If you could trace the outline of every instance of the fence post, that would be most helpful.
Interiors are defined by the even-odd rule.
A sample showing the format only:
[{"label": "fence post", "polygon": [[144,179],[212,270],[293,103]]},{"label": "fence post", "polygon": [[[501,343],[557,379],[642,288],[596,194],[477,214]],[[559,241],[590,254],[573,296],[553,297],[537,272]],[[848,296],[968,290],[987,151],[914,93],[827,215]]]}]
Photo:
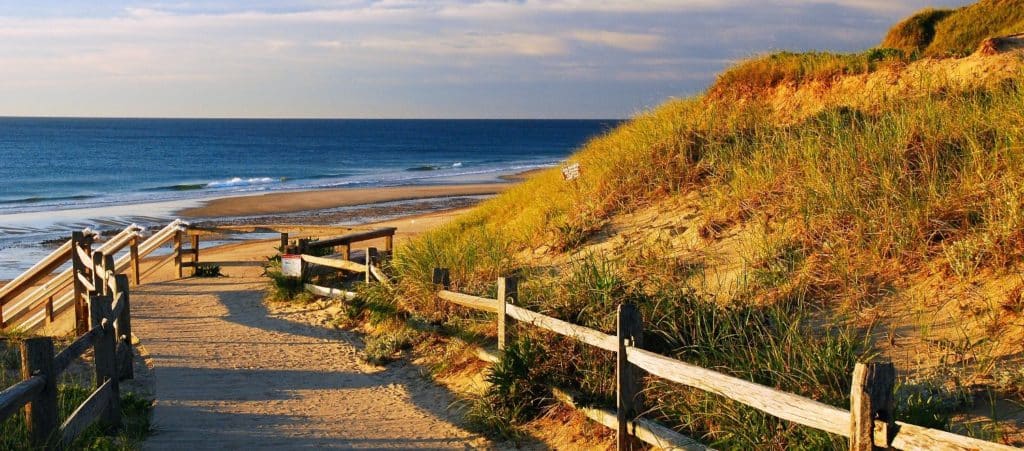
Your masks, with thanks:
[{"label": "fence post", "polygon": [[112,321],[108,320],[112,301],[112,295],[102,295],[94,294],[89,297],[93,324],[102,326],[100,333],[95,335],[93,339],[96,386],[100,387],[104,383],[109,380],[111,384],[112,394],[110,404],[104,408],[100,416],[101,422],[108,427],[113,428],[119,427],[121,423],[120,412],[120,394],[118,381],[115,332]]},{"label": "fence post", "polygon": [[[895,379],[895,370],[892,363],[857,363],[853,372],[850,407],[851,417],[850,451],[870,451],[876,449],[890,449],[895,433],[893,390]],[[885,423],[884,431],[879,431],[885,438],[885,443],[875,443],[875,419]]]},{"label": "fence post", "polygon": [[199,244],[200,238],[198,234],[193,234],[195,235],[191,235],[192,257],[193,265],[193,276],[198,269],[199,259]]},{"label": "fence post", "polygon": [[118,355],[119,376],[121,380],[134,378],[133,365],[132,331],[131,322],[129,287],[127,275],[116,275],[117,296],[121,296],[121,300],[124,304],[118,317],[115,322],[116,337],[118,344],[116,348]]},{"label": "fence post", "polygon": [[433,284],[437,285],[441,285],[443,289],[447,290],[451,287],[449,270],[446,268],[434,268],[433,271],[432,280]]},{"label": "fence post", "polygon": [[310,240],[307,238],[302,238],[298,240],[298,249],[297,253],[300,254],[306,254],[308,250],[307,251],[308,244]]},{"label": "fence post", "polygon": [[497,318],[498,324],[498,347],[499,351],[504,351],[508,335],[507,303],[515,303],[518,297],[518,280],[514,277],[500,277],[497,282],[498,314]]},{"label": "fence post", "polygon": [[617,325],[617,332],[618,346],[616,372],[617,388],[617,450],[631,449],[632,437],[632,431],[628,431],[628,425],[640,410],[641,375],[639,369],[627,361],[626,347],[642,347],[642,321],[636,306],[631,304],[622,304],[618,306]]},{"label": "fence post", "polygon": [[75,315],[75,329],[76,335],[81,335],[88,331],[89,317],[86,294],[84,287],[79,279],[78,275],[84,275],[86,262],[83,262],[79,256],[78,249],[84,249],[87,254],[91,254],[91,250],[84,238],[84,234],[79,231],[72,233],[72,279]]},{"label": "fence post", "polygon": [[289,234],[283,231],[280,235],[280,243],[279,252],[282,253],[286,253],[286,251],[288,247],[289,238]]},{"label": "fence post", "polygon": [[351,260],[351,244],[349,243],[345,243],[343,244],[342,255],[344,260]]},{"label": "fence post", "polygon": [[128,246],[128,251],[131,255],[131,271],[132,277],[135,281],[135,287],[142,283],[142,278],[141,263],[138,259],[138,238],[132,238],[131,242]]},{"label": "fence post", "polygon": [[25,407],[25,420],[29,433],[31,443],[33,448],[46,448],[54,437],[58,427],[57,384],[53,369],[54,349],[52,337],[26,338],[21,344],[21,375],[23,380],[35,375],[40,375],[44,377],[45,383],[42,391],[31,401]]},{"label": "fence post", "polygon": [[174,238],[173,244],[174,262],[177,269],[178,279],[183,278],[182,257],[182,250],[183,232],[179,230],[175,233]]},{"label": "fence post", "polygon": [[367,247],[365,253],[365,267],[366,265],[365,282],[368,284],[372,282],[373,278],[372,272],[372,268],[374,260],[374,256],[377,252],[377,249],[374,247]]}]

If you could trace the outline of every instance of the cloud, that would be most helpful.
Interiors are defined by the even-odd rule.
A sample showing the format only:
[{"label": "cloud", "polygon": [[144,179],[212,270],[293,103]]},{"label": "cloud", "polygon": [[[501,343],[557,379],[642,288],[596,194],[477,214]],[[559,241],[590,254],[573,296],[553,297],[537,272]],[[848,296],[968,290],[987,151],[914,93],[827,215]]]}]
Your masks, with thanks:
[{"label": "cloud", "polygon": [[574,39],[586,43],[597,44],[605,46],[635,52],[648,52],[656,50],[664,41],[663,37],[655,34],[639,33],[630,33],[600,30],[581,30],[569,34]]},{"label": "cloud", "polygon": [[540,34],[518,33],[490,33],[468,32],[454,35],[432,36],[409,36],[404,38],[378,37],[362,40],[356,45],[361,48],[400,53],[414,53],[444,56],[456,55],[488,57],[497,57],[509,55],[543,57],[563,55],[569,51],[565,41],[559,37]]},{"label": "cloud", "polygon": [[[728,61],[776,49],[857,50],[876,44],[887,26],[930,0],[624,0],[283,0],[147,3],[136,0],[100,1],[83,6],[72,2],[54,8],[27,2],[7,5],[0,14],[0,98],[0,115],[92,111],[96,114],[180,114],[191,106],[200,115],[218,106],[225,115],[271,115],[305,111],[353,117],[363,116],[367,105],[405,117],[406,97],[412,93],[424,99],[419,111],[443,111],[453,100],[436,92],[464,92],[467,105],[493,94],[518,105],[537,105],[534,114],[547,116],[552,105],[578,116],[614,116],[628,114],[662,95],[682,95],[702,90]],[[488,108],[479,114],[529,116],[528,112]],[[76,94],[104,93],[108,101],[83,103]],[[595,98],[602,98],[601,110],[591,111]],[[936,0],[952,6],[967,0]],[[154,98],[175,103],[172,108]]]}]

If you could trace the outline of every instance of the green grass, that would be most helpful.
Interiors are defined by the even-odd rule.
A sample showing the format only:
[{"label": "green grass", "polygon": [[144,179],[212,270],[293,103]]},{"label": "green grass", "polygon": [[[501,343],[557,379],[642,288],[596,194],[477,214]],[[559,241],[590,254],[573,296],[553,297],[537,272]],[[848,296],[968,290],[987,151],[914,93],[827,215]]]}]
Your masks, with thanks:
[{"label": "green grass", "polygon": [[[985,90],[930,89],[927,83],[915,97],[888,99],[868,112],[845,106],[831,108],[796,123],[775,123],[772,108],[754,98],[739,102],[717,95],[672,100],[587,143],[569,159],[581,166],[581,178],[567,184],[556,170],[541,173],[452,222],[400,248],[393,266],[399,277],[400,309],[441,323],[464,313],[432,297],[431,268],[450,267],[454,290],[491,296],[497,276],[521,274],[521,304],[540,312],[612,333],[615,304],[635,302],[644,314],[648,347],[667,355],[845,408],[853,362],[871,352],[863,331],[851,329],[844,314],[903,300],[896,295],[909,276],[937,273],[951,282],[971,282],[981,274],[1009,272],[1024,260],[1024,92],[1013,83]],[[674,198],[696,199],[700,209],[693,221],[706,245],[716,242],[726,232],[764,225],[764,246],[749,254],[744,287],[729,299],[706,300],[687,280],[702,264],[671,261],[672,246],[632,248],[623,256],[586,253],[559,267],[531,267],[531,254],[578,249],[620,214]],[[722,448],[796,447],[841,448],[846,444],[832,436],[792,425],[719,397],[662,382],[648,386],[651,412],[670,425]],[[742,65],[720,78],[718,87],[746,86],[758,89],[873,70],[884,64],[902,64],[902,56],[887,51],[854,55],[784,54]],[[540,370],[547,381],[580,389],[594,402],[607,405],[612,393],[610,356],[558,338],[537,333],[535,342],[550,356]],[[903,397],[902,417],[948,427],[946,408],[924,395]]]},{"label": "green grass", "polygon": [[937,24],[955,11],[955,10],[926,8],[899,23],[891,28],[880,45],[881,48],[891,48],[900,50],[909,55],[920,54],[931,44],[935,37]]},{"label": "green grass", "polygon": [[[106,450],[135,450],[140,448],[142,442],[151,432],[150,414],[152,409],[152,401],[140,397],[130,392],[121,396],[121,411],[123,427],[113,435],[107,435],[99,424],[95,424],[86,429],[75,441],[69,449]],[[79,382],[69,380],[58,384],[58,420],[63,423],[88,397],[95,388],[82,386]],[[23,414],[19,412],[0,423],[0,449],[9,450],[27,450],[31,449]],[[0,371],[0,386],[5,388],[21,380],[10,371]]]},{"label": "green grass", "polygon": [[935,36],[925,50],[925,54],[932,57],[957,56],[969,54],[975,51],[984,39],[994,37],[1024,32],[1024,0],[983,0],[956,10],[935,25]]},{"label": "green grass", "polygon": [[721,73],[710,90],[712,96],[729,98],[754,95],[759,92],[782,85],[794,85],[812,82],[830,83],[842,76],[871,73],[882,67],[901,65],[908,61],[901,50],[887,48],[878,48],[855,54],[845,54],[825,52],[796,53],[790,52],[779,52],[745,61]]},{"label": "green grass", "polygon": [[[518,274],[521,306],[609,333],[614,331],[616,304],[630,302],[639,306],[645,321],[645,347],[678,359],[845,408],[854,363],[873,354],[867,331],[855,328],[850,314],[907,300],[897,295],[913,277],[936,276],[951,283],[972,283],[983,275],[1012,273],[1024,260],[1024,92],[1015,81],[984,89],[960,90],[923,81],[915,96],[886,98],[867,110],[838,105],[797,121],[776,121],[772,106],[749,94],[786,84],[831,83],[839,77],[898,67],[922,55],[953,54],[1016,26],[1021,2],[987,1],[951,12],[927,11],[898,25],[885,42],[899,48],[848,55],[828,53],[782,53],[748,61],[724,73],[707,95],[671,100],[586,143],[568,160],[581,165],[581,178],[569,184],[555,169],[536,175],[445,226],[425,234],[398,250],[392,269],[399,275],[394,310],[457,331],[466,312],[432,296],[431,272],[434,267],[449,267],[454,290],[493,297],[496,277]],[[718,243],[731,232],[747,232],[758,241],[743,254],[742,288],[713,299],[691,281],[716,263],[679,259],[672,240],[613,250],[617,255],[585,251],[554,267],[534,266],[532,255],[579,251],[621,214],[675,199],[698,204],[690,225],[699,231],[698,249]],[[836,437],[788,423],[717,396],[653,380],[646,386],[649,412],[671,426],[720,448],[843,448],[847,444]],[[516,326],[514,333],[528,337],[541,354],[560,357],[540,360],[529,377],[581,391],[591,403],[611,406],[613,356],[562,338]],[[954,411],[970,403],[957,386],[947,392],[924,382],[902,380],[899,391],[899,418],[946,428]],[[512,435],[528,411],[485,398],[469,411],[482,425]],[[998,373],[1001,394],[1020,390],[1020,374]],[[547,394],[526,390],[533,399],[516,401],[527,407],[543,401]],[[1010,311],[1024,304],[1007,301]]]}]

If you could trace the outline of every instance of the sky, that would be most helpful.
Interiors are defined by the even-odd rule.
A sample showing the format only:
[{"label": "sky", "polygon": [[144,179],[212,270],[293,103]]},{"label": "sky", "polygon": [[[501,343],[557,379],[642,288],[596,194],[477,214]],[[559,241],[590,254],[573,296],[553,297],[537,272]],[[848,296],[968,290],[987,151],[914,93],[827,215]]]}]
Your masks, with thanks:
[{"label": "sky", "polygon": [[0,0],[0,116],[433,118],[626,118],[671,98],[701,93],[722,69],[742,59],[773,50],[860,50],[876,45],[890,25],[925,6],[957,6],[967,2],[951,0],[555,0],[483,1],[455,0],[255,0],[247,1],[143,2],[118,0],[24,1]]}]

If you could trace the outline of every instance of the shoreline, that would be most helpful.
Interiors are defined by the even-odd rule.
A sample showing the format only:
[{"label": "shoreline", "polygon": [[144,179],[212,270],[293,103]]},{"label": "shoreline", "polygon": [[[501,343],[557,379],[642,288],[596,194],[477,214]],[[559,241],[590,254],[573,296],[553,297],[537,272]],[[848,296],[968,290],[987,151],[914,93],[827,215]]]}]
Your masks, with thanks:
[{"label": "shoreline", "polygon": [[499,194],[515,184],[514,182],[496,183],[406,186],[375,188],[340,188],[317,190],[266,193],[217,198],[203,201],[198,205],[176,210],[172,214],[187,220],[192,219],[219,221],[235,219],[248,219],[253,216],[284,215],[311,212],[348,207],[367,207],[379,204],[394,202],[476,196],[485,196]]}]

